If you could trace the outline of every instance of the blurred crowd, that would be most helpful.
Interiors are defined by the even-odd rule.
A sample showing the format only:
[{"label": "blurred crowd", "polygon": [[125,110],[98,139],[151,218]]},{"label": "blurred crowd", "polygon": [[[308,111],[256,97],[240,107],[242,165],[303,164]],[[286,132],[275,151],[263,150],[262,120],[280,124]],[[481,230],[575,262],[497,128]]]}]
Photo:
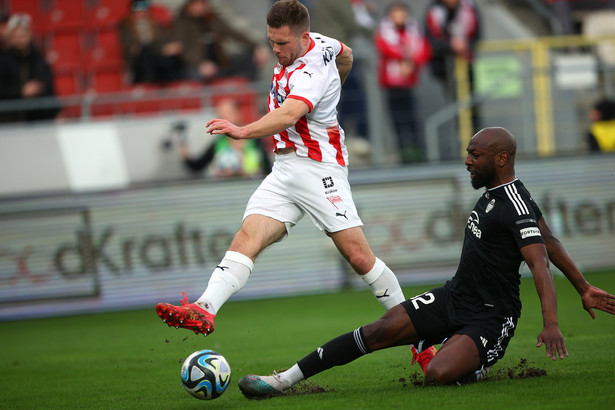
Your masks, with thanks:
[{"label": "blurred crowd", "polygon": [[[13,0],[7,10],[0,10],[0,100],[26,99],[72,95],[94,90],[99,93],[121,91],[135,85],[164,86],[182,81],[205,86],[229,79],[253,82],[272,59],[265,35],[259,37],[237,28],[221,16],[212,0],[184,0],[178,9],[170,9],[165,3],[146,0],[99,0],[79,1],[57,0]],[[368,0],[302,0],[312,15],[312,30],[338,39],[354,48],[363,41],[373,44],[378,56],[378,80],[387,104],[386,112],[395,134],[402,162],[424,161],[425,147],[422,124],[418,117],[415,89],[421,80],[421,70],[427,69],[451,100],[455,100],[454,60],[460,58],[468,61],[468,75],[471,89],[474,83],[472,66],[477,42],[481,39],[482,26],[480,13],[475,0],[432,0],[422,16],[416,16],[410,1],[387,1],[385,5]],[[365,82],[361,58],[355,58],[353,69],[346,81],[339,106],[340,121],[350,135],[366,140],[368,136]],[[575,8],[595,3],[611,9],[615,0],[544,0],[566,28],[564,35],[574,31],[569,20]],[[43,109],[0,112],[0,122],[53,119],[61,110],[48,103]],[[63,9],[60,18],[55,18],[51,5]],[[480,119],[473,114],[473,129],[481,128]],[[27,4],[44,4],[48,7],[40,9]],[[250,32],[262,32],[260,27]],[[76,33],[77,40],[69,36]]]}]

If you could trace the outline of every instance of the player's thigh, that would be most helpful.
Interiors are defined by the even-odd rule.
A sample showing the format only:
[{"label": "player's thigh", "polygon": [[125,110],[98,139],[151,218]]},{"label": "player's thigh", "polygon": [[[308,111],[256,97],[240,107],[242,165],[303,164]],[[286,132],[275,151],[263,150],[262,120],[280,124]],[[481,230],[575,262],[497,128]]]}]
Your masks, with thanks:
[{"label": "player's thigh", "polygon": [[404,307],[413,324],[424,348],[440,343],[454,333],[456,329],[451,323],[450,316],[452,305],[447,289],[444,287],[438,287],[413,297],[402,302],[400,306]]},{"label": "player's thigh", "polygon": [[434,381],[441,384],[446,384],[453,383],[469,373],[477,370],[481,365],[481,360],[479,351],[473,339],[467,335],[463,334],[456,334],[448,338],[426,368],[426,381]]},{"label": "player's thigh", "polygon": [[400,304],[390,309],[379,319],[362,327],[367,346],[373,351],[395,346],[405,345],[417,343],[419,339],[413,324],[404,307]]},{"label": "player's thigh", "polygon": [[304,212],[296,203],[289,186],[292,179],[289,175],[289,166],[288,161],[280,161],[276,160],[272,171],[261,183],[251,196],[246,206],[244,213],[244,220],[250,215],[256,214],[269,217],[293,226],[303,217]]},{"label": "player's thigh", "polygon": [[271,217],[257,214],[251,214],[245,218],[239,230],[235,236],[230,246],[229,250],[239,252],[253,259],[257,257],[260,252],[273,243],[281,239],[286,233],[286,224]]}]

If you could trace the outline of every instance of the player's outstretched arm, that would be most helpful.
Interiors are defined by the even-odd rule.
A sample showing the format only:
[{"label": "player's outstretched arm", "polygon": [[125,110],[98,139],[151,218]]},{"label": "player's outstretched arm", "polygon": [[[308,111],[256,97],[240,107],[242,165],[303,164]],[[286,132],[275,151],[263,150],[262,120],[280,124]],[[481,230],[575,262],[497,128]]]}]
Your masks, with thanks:
[{"label": "player's outstretched arm", "polygon": [[555,236],[550,229],[543,217],[538,222],[543,239],[544,239],[550,261],[565,275],[575,288],[581,297],[583,308],[588,311],[591,317],[595,320],[595,314],[592,309],[595,308],[611,314],[615,314],[615,296],[608,293],[588,283],[560,241]]},{"label": "player's outstretched arm", "polygon": [[547,356],[556,361],[558,354],[561,359],[568,355],[563,337],[558,327],[555,284],[548,264],[548,256],[544,245],[540,243],[536,243],[525,246],[521,249],[522,256],[530,269],[532,273],[537,292],[540,299],[543,319],[543,329],[537,338],[537,348],[545,344]]},{"label": "player's outstretched arm", "polygon": [[299,119],[306,115],[310,110],[309,104],[301,100],[293,98],[287,98],[280,107],[271,111],[260,119],[243,127],[239,127],[229,121],[222,119],[213,119],[207,122],[207,132],[211,134],[223,134],[234,139],[252,139],[266,137],[276,134],[286,129],[295,125]]}]

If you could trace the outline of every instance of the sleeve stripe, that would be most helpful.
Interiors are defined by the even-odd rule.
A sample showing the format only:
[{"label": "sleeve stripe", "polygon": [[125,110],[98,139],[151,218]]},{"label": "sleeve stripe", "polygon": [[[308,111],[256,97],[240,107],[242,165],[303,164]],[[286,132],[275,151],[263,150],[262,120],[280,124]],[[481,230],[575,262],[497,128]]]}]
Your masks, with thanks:
[{"label": "sleeve stripe", "polygon": [[513,183],[509,185],[504,187],[506,193],[509,198],[515,207],[517,211],[518,215],[529,214],[529,210],[517,190]]}]

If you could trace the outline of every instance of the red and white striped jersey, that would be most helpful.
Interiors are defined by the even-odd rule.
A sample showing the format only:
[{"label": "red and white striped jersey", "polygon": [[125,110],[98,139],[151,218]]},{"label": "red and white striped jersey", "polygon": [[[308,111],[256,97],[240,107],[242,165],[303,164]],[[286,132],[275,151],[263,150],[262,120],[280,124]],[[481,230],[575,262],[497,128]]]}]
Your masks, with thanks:
[{"label": "red and white striped jersey", "polygon": [[305,102],[311,110],[293,126],[273,136],[276,150],[289,147],[294,147],[298,156],[307,157],[324,163],[336,163],[344,166],[348,165],[348,152],[344,142],[345,135],[343,130],[337,121],[337,105],[340,99],[341,83],[335,59],[342,52],[343,46],[341,42],[317,33],[310,33],[311,43],[307,52],[288,66],[277,64],[274,70],[268,101],[268,111],[276,109],[288,98],[294,98]]}]

